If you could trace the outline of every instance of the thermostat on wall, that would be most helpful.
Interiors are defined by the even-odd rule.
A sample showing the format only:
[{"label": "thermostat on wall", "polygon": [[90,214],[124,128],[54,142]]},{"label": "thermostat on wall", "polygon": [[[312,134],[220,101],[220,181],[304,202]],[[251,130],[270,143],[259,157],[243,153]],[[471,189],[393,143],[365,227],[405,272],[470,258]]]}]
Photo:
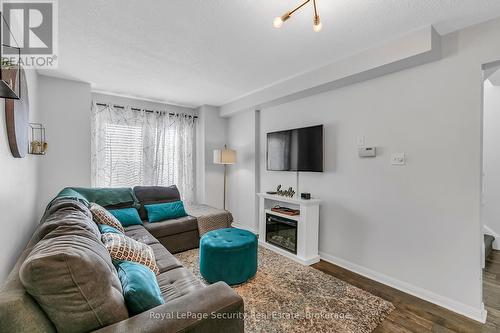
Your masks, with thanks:
[{"label": "thermostat on wall", "polygon": [[358,153],[360,158],[375,157],[376,157],[376,148],[374,147],[361,147],[360,149],[359,147]]}]

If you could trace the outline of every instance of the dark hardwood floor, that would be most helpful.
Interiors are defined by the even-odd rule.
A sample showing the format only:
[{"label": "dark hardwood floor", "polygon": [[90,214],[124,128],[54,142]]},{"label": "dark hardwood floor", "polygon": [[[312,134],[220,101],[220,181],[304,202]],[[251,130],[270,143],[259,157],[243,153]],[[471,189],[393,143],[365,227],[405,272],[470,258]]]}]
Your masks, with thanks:
[{"label": "dark hardwood floor", "polygon": [[400,333],[415,332],[436,332],[440,333],[463,332],[478,332],[487,333],[500,332],[500,251],[493,251],[487,259],[485,268],[483,272],[483,286],[484,300],[488,315],[486,324],[481,324],[433,304],[364,277],[342,268],[326,262],[322,261],[312,266],[322,271],[345,281],[393,303],[396,308],[377,328],[374,332],[396,332]]}]

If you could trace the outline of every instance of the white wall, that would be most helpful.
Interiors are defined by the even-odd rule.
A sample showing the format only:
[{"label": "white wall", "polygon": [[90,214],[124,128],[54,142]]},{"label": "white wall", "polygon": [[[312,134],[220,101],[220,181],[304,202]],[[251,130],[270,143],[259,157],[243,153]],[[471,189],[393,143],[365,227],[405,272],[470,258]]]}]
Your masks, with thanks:
[{"label": "white wall", "polygon": [[86,83],[45,76],[40,76],[41,90],[40,106],[43,114],[42,120],[47,130],[47,137],[49,144],[49,150],[41,165],[41,202],[45,205],[63,188],[69,186],[80,186],[87,187],[91,186],[91,106],[92,100],[102,103],[121,105],[128,105],[141,108],[164,109],[179,112],[193,114],[197,113],[194,109],[125,97],[91,92],[90,84]]},{"label": "white wall", "polygon": [[258,230],[258,225],[256,217],[256,206],[257,199],[255,193],[257,192],[256,185],[256,165],[255,161],[256,157],[255,152],[259,150],[256,147],[256,138],[255,134],[256,118],[256,111],[248,111],[236,115],[228,119],[228,140],[231,144],[231,148],[237,150],[237,163],[228,167],[228,199],[228,209],[233,215],[236,226],[256,231]]},{"label": "white wall", "polygon": [[213,164],[213,150],[222,148],[226,144],[227,136],[227,119],[220,117],[218,107],[204,105],[198,109],[197,135],[196,176],[197,181],[196,184],[197,188],[196,195],[198,203],[202,203],[219,208],[223,208],[223,198],[224,166]]},{"label": "white wall", "polygon": [[167,110],[174,113],[182,113],[195,115],[197,113],[195,109],[174,105],[157,102],[142,100],[130,97],[126,97],[98,92],[92,92],[92,100],[99,103],[110,104],[124,106],[130,106],[138,108],[146,109],[159,110]]},{"label": "white wall", "polygon": [[[500,19],[443,37],[443,59],[438,61],[261,111],[260,152],[261,191],[273,189],[278,184],[295,186],[295,173],[267,172],[265,166],[265,135],[269,131],[318,124],[325,124],[325,173],[301,173],[300,190],[322,199],[320,230],[320,250],[322,257],[413,294],[479,320],[483,316],[481,276],[480,192],[481,184],[482,64],[500,59]],[[356,136],[366,135],[367,145],[377,146],[378,158],[360,160],[357,156]],[[390,166],[391,152],[406,152],[409,162],[403,167]],[[229,133],[236,131],[237,121],[229,123]],[[231,188],[231,192],[248,190],[241,186]],[[239,141],[252,140],[238,137]]]},{"label": "white wall", "polygon": [[500,140],[500,86],[493,86],[490,81],[485,81],[484,88],[484,110],[483,155],[484,184],[483,195],[483,223],[497,234],[500,232],[500,150],[499,146]]},{"label": "white wall", "polygon": [[[4,280],[12,268],[22,250],[26,245],[40,219],[37,213],[40,209],[38,199],[38,185],[37,180],[39,164],[44,157],[29,155],[22,159],[14,158],[11,154],[7,138],[4,107],[6,102],[0,98],[0,168],[1,172],[0,181],[0,211],[2,211],[2,231],[0,235],[0,283]],[[29,122],[39,122],[38,91],[38,74],[33,70],[26,70],[30,111]]]},{"label": "white wall", "polygon": [[90,155],[90,115],[91,97],[90,84],[86,83],[50,77],[40,76],[39,80],[40,86],[40,104],[41,120],[46,128],[46,135],[49,146],[47,153],[41,160],[40,187],[40,201],[44,207],[62,188],[69,186],[90,186],[91,182]]}]

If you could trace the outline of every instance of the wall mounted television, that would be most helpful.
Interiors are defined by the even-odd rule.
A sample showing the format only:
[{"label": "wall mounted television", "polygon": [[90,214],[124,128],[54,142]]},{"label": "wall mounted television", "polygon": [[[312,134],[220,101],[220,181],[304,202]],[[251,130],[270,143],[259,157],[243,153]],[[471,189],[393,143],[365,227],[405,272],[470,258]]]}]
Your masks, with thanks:
[{"label": "wall mounted television", "polygon": [[272,171],[294,171],[317,172],[323,172],[323,125],[273,132],[267,134],[267,170]]}]

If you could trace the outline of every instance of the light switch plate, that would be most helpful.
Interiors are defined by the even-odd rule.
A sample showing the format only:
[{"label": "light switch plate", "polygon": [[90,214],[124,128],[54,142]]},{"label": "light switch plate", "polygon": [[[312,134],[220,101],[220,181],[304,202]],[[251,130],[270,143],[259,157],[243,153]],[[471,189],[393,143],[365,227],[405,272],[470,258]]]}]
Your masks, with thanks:
[{"label": "light switch plate", "polygon": [[406,165],[406,158],[405,153],[395,153],[391,154],[391,164],[397,166],[402,166]]},{"label": "light switch plate", "polygon": [[375,157],[376,157],[376,148],[374,147],[362,147],[358,149],[358,154],[360,158]]}]

